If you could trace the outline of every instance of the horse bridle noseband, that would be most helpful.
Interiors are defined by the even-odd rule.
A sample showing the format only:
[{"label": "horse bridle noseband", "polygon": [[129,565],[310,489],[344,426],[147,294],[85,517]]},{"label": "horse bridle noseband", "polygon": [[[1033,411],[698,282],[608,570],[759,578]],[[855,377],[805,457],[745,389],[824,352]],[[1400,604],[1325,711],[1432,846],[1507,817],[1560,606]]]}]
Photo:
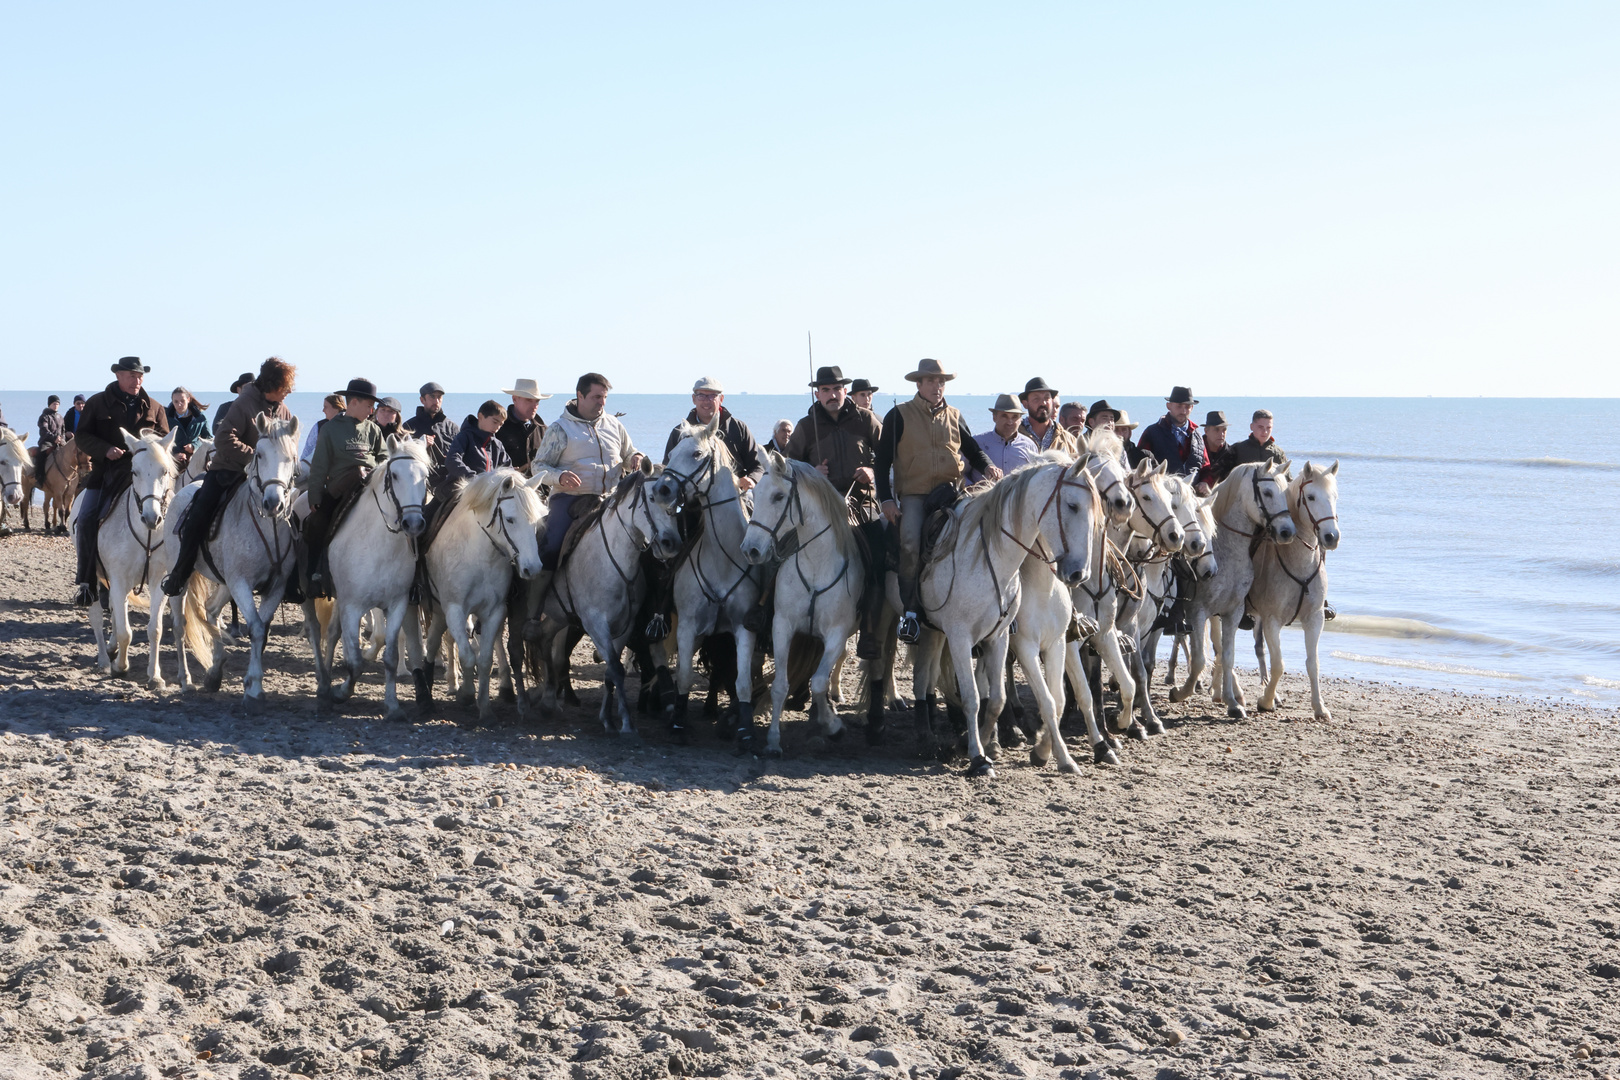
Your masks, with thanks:
[{"label": "horse bridle noseband", "polygon": [[[1161,521],[1155,522],[1148,514],[1139,494],[1141,484],[1132,484],[1128,477],[1125,483],[1143,517],[1152,527],[1153,531],[1145,537],[1156,547],[1168,553],[1169,549],[1162,536],[1162,531],[1166,525],[1178,521],[1172,508]],[[1143,484],[1152,485],[1152,476],[1143,479]]]},{"label": "horse bridle noseband", "polygon": [[373,497],[384,516],[384,526],[389,532],[397,534],[405,531],[404,515],[408,510],[424,511],[424,503],[402,504],[396,491],[392,466],[396,461],[412,457],[408,454],[396,454],[383,464],[384,475],[383,490],[388,496],[396,511],[395,521],[392,525],[388,523],[386,511],[375,489],[372,490]]}]

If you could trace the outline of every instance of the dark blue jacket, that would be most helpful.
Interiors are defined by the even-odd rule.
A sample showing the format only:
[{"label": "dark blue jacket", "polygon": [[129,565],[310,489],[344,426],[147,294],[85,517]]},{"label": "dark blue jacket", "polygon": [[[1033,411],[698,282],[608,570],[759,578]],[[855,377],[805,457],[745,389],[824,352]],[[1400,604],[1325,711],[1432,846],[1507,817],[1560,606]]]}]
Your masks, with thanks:
[{"label": "dark blue jacket", "polygon": [[459,483],[498,468],[511,467],[511,461],[505,447],[495,434],[485,432],[478,428],[476,415],[468,415],[450,445],[445,459],[446,473],[440,492],[445,496]]},{"label": "dark blue jacket", "polygon": [[1201,431],[1196,423],[1189,419],[1188,426],[1190,435],[1188,445],[1184,448],[1179,445],[1172,422],[1167,415],[1145,428],[1138,440],[1138,446],[1153,455],[1156,461],[1169,463],[1168,472],[1173,475],[1194,476],[1208,464]]},{"label": "dark blue jacket", "polygon": [[177,416],[172,404],[164,407],[171,430],[176,432],[174,448],[178,450],[190,450],[198,440],[209,435],[209,425],[207,415],[192,405],[184,415]]}]

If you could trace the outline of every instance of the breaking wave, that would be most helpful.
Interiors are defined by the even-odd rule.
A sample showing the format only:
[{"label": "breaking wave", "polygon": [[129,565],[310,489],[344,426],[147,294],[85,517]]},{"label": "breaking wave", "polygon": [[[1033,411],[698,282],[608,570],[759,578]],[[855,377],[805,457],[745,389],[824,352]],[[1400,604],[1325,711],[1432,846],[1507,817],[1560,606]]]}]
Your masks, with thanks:
[{"label": "breaking wave", "polygon": [[1483,669],[1468,666],[1428,661],[1364,655],[1335,650],[1329,654],[1335,658],[1358,663],[1364,663],[1457,675],[1521,681],[1529,681],[1533,677],[1523,674]]},{"label": "breaking wave", "polygon": [[1368,453],[1345,451],[1312,450],[1298,452],[1290,456],[1303,460],[1308,457],[1312,460],[1336,458],[1347,460],[1378,461],[1400,463],[1428,463],[1458,465],[1503,466],[1530,468],[1560,468],[1614,472],[1620,472],[1620,463],[1580,461],[1566,458],[1546,457],[1509,459],[1449,457]]},{"label": "breaking wave", "polygon": [[1364,615],[1351,615],[1341,614],[1333,621],[1325,625],[1324,629],[1331,632],[1393,638],[1447,640],[1461,641],[1497,647],[1546,651],[1543,647],[1478,633],[1444,628],[1415,619]]}]

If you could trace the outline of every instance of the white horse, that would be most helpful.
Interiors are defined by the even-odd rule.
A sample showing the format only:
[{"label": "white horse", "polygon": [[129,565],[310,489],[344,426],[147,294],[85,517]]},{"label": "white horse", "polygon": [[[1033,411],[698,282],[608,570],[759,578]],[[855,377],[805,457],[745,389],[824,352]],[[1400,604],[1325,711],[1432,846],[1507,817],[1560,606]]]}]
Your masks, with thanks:
[{"label": "white horse", "polygon": [[1163,732],[1163,725],[1154,708],[1149,691],[1154,665],[1153,659],[1160,631],[1152,627],[1173,599],[1176,582],[1173,565],[1177,556],[1184,556],[1197,574],[1207,577],[1213,574],[1216,561],[1211,550],[1212,530],[1206,531],[1200,514],[1202,501],[1186,477],[1165,474],[1161,480],[1183,537],[1179,550],[1168,549],[1159,536],[1133,534],[1126,551],[1141,586],[1138,594],[1127,599],[1118,618],[1119,628],[1132,643],[1132,676],[1136,683],[1135,709],[1139,710],[1145,730],[1150,733]]},{"label": "white horse", "polygon": [[22,511],[26,528],[27,515],[24,509],[24,476],[33,471],[33,463],[21,435],[9,428],[0,428],[0,527],[4,526],[6,517],[13,511]]},{"label": "white horse", "polygon": [[[430,613],[426,657],[436,657],[447,627],[454,642],[462,678],[456,700],[463,705],[474,702],[474,676],[480,721],[490,722],[494,715],[489,693],[492,666],[501,665],[503,690],[510,687],[512,675],[502,635],[513,572],[526,581],[540,571],[538,532],[546,526],[547,506],[536,492],[540,479],[527,480],[514,469],[498,469],[467,481],[425,554],[427,585],[422,598]],[[478,620],[479,644],[475,651],[469,633],[469,617]],[[431,671],[417,676],[419,686],[431,687]],[[525,715],[525,695],[516,696],[519,717]]]},{"label": "white horse", "polygon": [[[1188,478],[1180,476],[1166,476],[1166,485],[1180,501],[1178,511],[1186,537],[1183,552],[1195,583],[1213,577],[1219,564],[1214,551],[1215,522],[1212,510],[1214,495],[1199,496]],[[1147,632],[1141,638],[1144,670],[1150,683],[1156,667],[1157,649],[1163,633],[1163,629],[1153,629],[1149,620]],[[1167,685],[1174,682],[1176,649],[1187,644],[1187,634],[1173,636],[1172,652],[1168,666]],[[1186,584],[1171,573],[1173,591],[1167,599],[1172,603],[1180,599],[1180,591]]]},{"label": "white horse", "polygon": [[675,570],[673,591],[676,615],[675,635],[677,644],[676,699],[671,723],[679,730],[683,727],[688,697],[695,679],[694,664],[698,647],[709,634],[734,634],[737,678],[732,694],[738,710],[737,727],[751,732],[754,717],[752,665],[756,637],[744,624],[744,616],[757,604],[761,589],[760,574],[741,552],[749,521],[736,482],[731,454],[719,432],[719,413],[706,425],[684,425],[679,440],[652,489],[654,497],[671,507],[695,498],[702,514],[701,531],[692,548]]},{"label": "white horse", "polygon": [[[171,454],[174,432],[160,438],[148,430],[138,437],[121,430],[130,458],[131,484],[103,510],[98,537],[98,561],[105,574],[112,614],[115,655],[110,657],[104,627],[107,614],[99,589],[88,613],[97,648],[97,666],[103,674],[123,675],[129,670],[128,653],[131,637],[129,622],[129,594],[139,587],[155,585],[167,570],[168,562],[163,557],[164,527],[178,467]],[[148,688],[163,689],[158,657],[163,621],[161,603],[150,604]]]},{"label": "white horse", "polygon": [[641,568],[641,553],[648,551],[664,561],[677,555],[683,546],[673,512],[649,494],[649,482],[662,468],[644,457],[640,471],[629,474],[580,527],[575,540],[541,600],[541,622],[537,645],[543,664],[541,710],[548,715],[555,712],[559,687],[567,669],[568,628],[576,624],[582,627],[603,659],[608,672],[599,716],[606,731],[614,733],[611,717],[617,695],[620,735],[635,734],[625,693],[622,654],[631,637],[649,584]]},{"label": "white horse", "polygon": [[[865,556],[848,521],[848,508],[841,493],[814,468],[802,462],[791,461],[767,447],[765,472],[754,492],[754,513],[741,546],[743,556],[756,566],[780,558],[774,589],[773,647],[776,660],[772,694],[772,715],[763,752],[769,757],[781,756],[780,721],[789,690],[789,658],[795,636],[805,635],[820,643],[821,656],[810,678],[812,717],[818,719],[829,737],[840,738],[844,728],[828,692],[832,668],[859,622],[859,607],[866,580]],[[756,737],[751,723],[739,729],[740,747],[752,746]]]},{"label": "white horse", "polygon": [[1305,639],[1307,672],[1310,680],[1314,715],[1323,721],[1332,718],[1322,701],[1319,677],[1318,650],[1328,586],[1325,553],[1337,549],[1341,536],[1337,515],[1337,461],[1325,469],[1307,462],[1302,473],[1287,488],[1287,502],[1296,533],[1296,543],[1263,542],[1253,556],[1254,579],[1247,598],[1271,656],[1269,666],[1259,633],[1256,639],[1256,653],[1262,678],[1270,677],[1257,707],[1261,712],[1274,710],[1278,686],[1284,673],[1279,634],[1283,626],[1301,620]]},{"label": "white horse", "polygon": [[1205,664],[1203,637],[1205,623],[1212,617],[1220,618],[1219,671],[1213,690],[1216,700],[1226,702],[1228,716],[1242,720],[1247,715],[1239,696],[1234,667],[1236,625],[1254,577],[1250,546],[1268,538],[1279,544],[1291,544],[1296,534],[1282,483],[1286,469],[1262,464],[1246,464],[1236,467],[1216,489],[1213,513],[1217,523],[1215,550],[1218,567],[1214,576],[1199,585],[1191,608],[1191,653],[1186,683],[1169,691],[1170,702],[1180,702],[1191,696]]},{"label": "white horse", "polygon": [[[269,626],[296,567],[294,535],[290,522],[292,474],[298,457],[298,419],[269,421],[262,414],[254,419],[259,435],[243,481],[218,516],[215,538],[204,542],[201,556],[183,597],[171,598],[182,689],[192,690],[186,650],[210,656],[203,687],[210,692],[221,688],[226,648],[217,620],[227,601],[234,601],[247,620],[251,652],[244,682],[244,706],[254,710],[263,704],[263,656]],[[173,510],[177,521],[182,518],[201,485],[191,485],[178,494]],[[181,545],[177,529],[165,539],[164,564],[172,565]],[[256,603],[256,590],[264,599]]]},{"label": "white horse", "polygon": [[424,512],[431,462],[424,441],[388,436],[385,446],[388,457],[364,480],[364,490],[327,545],[327,560],[335,605],[334,614],[343,636],[345,679],[335,690],[329,683],[335,667],[323,654],[320,627],[313,602],[306,601],[306,628],[317,667],[317,701],[345,701],[353,694],[366,662],[360,641],[360,619],[373,608],[385,611],[383,668],[385,716],[391,720],[407,719],[396,692],[401,630],[412,669],[423,663],[420,627],[405,625],[417,563],[415,540],[427,525]]},{"label": "white horse", "polygon": [[[1006,476],[985,492],[971,496],[955,506],[918,581],[919,610],[927,628],[912,652],[918,733],[926,753],[934,740],[929,693],[938,675],[941,651],[947,646],[967,724],[970,762],[967,775],[993,777],[994,770],[984,751],[983,725],[993,724],[1005,695],[1004,672],[1010,622],[1018,616],[1021,596],[1020,568],[1027,558],[1050,565],[1066,587],[1072,588],[1086,579],[1096,516],[1096,491],[1086,473],[1085,461],[1041,460]],[[1025,671],[1032,684],[1063,669],[1029,650]],[[981,648],[990,690],[989,711],[981,716],[981,698],[974,670],[975,649]],[[1054,724],[1056,715],[1043,706],[1043,718]],[[1036,689],[1037,702],[1043,701],[1043,691]]]}]

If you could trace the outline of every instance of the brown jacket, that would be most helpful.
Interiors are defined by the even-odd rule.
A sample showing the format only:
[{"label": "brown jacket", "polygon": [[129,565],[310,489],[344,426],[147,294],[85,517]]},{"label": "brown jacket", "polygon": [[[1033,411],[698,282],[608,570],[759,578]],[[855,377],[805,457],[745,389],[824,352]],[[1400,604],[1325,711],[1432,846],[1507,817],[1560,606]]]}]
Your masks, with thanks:
[{"label": "brown jacket", "polygon": [[786,457],[819,466],[824,458],[828,464],[828,478],[839,491],[850,493],[855,502],[873,503],[873,492],[870,486],[855,486],[855,470],[862,467],[875,467],[877,450],[881,435],[881,424],[875,414],[846,399],[835,420],[819,403],[812,406],[807,416],[799,421],[788,441]]},{"label": "brown jacket", "polygon": [[254,419],[261,414],[266,414],[268,420],[289,420],[291,415],[284,403],[270,403],[253,380],[242,387],[236,399],[226,409],[215,435],[215,447],[211,470],[244,474],[260,435]]},{"label": "brown jacket", "polygon": [[[137,394],[135,408],[127,408],[119,398],[117,381],[114,381],[88,401],[76,429],[75,441],[80,451],[88,455],[91,461],[90,475],[83,485],[87,489],[100,489],[106,486],[116,486],[129,472],[131,459],[123,437],[123,430],[135,435],[151,430],[162,436],[170,430],[162,405],[151,399],[144,389]],[[127,451],[115,461],[106,457],[107,450],[114,447]]]}]

